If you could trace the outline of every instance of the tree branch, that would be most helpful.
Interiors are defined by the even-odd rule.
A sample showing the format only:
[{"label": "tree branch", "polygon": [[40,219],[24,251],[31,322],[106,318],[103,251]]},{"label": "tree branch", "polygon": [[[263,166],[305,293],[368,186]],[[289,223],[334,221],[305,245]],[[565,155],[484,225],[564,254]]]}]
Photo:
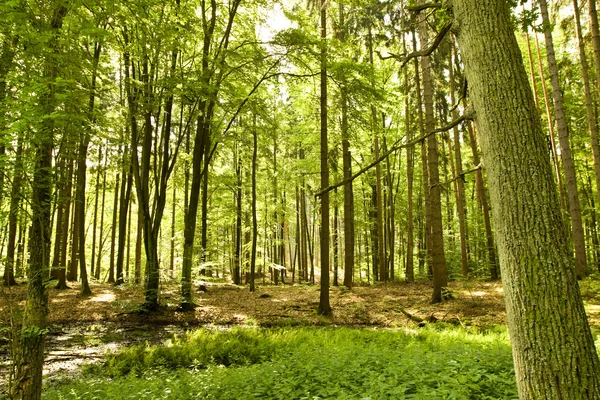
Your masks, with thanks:
[{"label": "tree branch", "polygon": [[468,174],[478,171],[483,169],[483,165],[481,162],[480,164],[473,168],[467,171],[462,172],[452,179],[451,180],[433,185],[433,187],[438,186],[443,186],[454,182],[460,179],[464,181],[465,181],[464,177]]},{"label": "tree branch", "polygon": [[451,21],[442,27],[431,46],[426,49],[420,50],[409,54],[405,56],[402,56],[391,53],[389,56],[383,56],[378,52],[379,57],[383,60],[393,58],[401,62],[401,68],[404,68],[407,63],[411,60],[417,57],[427,56],[433,53],[439,46],[446,35],[450,30],[452,26]]},{"label": "tree branch", "polygon": [[474,113],[472,108],[468,108],[463,115],[452,121],[448,125],[434,130],[411,141],[404,144],[399,144],[401,139],[396,142],[390,149],[377,159],[348,178],[340,182],[330,186],[316,193],[314,197],[319,197],[328,192],[353,181],[358,177],[366,172],[370,169],[386,159],[391,154],[398,150],[416,145],[416,144],[421,142],[430,136],[438,133],[448,131],[466,120],[472,120],[474,117]]},{"label": "tree branch", "polygon": [[443,7],[443,3],[437,2],[427,2],[425,3],[419,4],[406,7],[406,10],[411,12],[418,13],[421,11],[432,8],[437,9],[439,9]]}]

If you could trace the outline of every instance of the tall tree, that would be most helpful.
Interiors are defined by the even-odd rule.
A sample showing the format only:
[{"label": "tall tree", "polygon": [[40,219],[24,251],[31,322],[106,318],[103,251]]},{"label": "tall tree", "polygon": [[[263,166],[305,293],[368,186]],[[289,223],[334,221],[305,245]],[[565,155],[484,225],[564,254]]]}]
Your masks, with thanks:
[{"label": "tall tree", "polygon": [[[590,83],[589,73],[589,69],[581,25],[580,14],[578,0],[573,0],[573,4],[575,20],[575,25],[578,43],[582,79],[584,87],[584,92],[586,112],[587,119],[593,158],[593,165],[596,187],[600,189],[600,146],[598,134],[598,127],[594,107],[593,96]],[[598,198],[600,202],[600,190],[597,190]]]},{"label": "tall tree", "polygon": [[554,102],[555,112],[560,144],[563,167],[565,174],[569,208],[569,212],[571,217],[571,226],[575,251],[575,264],[577,277],[580,279],[584,277],[588,274],[588,270],[585,249],[585,240],[577,184],[577,180],[570,142],[564,107],[564,103],[563,96],[560,85],[558,68],[556,62],[552,33],[551,23],[549,18],[546,0],[539,0],[540,11],[544,27],[544,33],[546,48],[546,52],[552,87],[552,95]]},{"label": "tall tree", "polygon": [[15,397],[34,400],[41,399],[45,335],[47,331],[48,297],[46,283],[50,261],[51,225],[50,221],[52,188],[52,152],[54,145],[54,120],[49,117],[56,109],[55,84],[60,72],[57,63],[61,53],[59,38],[64,19],[68,11],[68,4],[65,0],[43,4],[43,9],[39,10],[40,19],[33,19],[39,34],[45,41],[45,50],[42,57],[44,90],[39,95],[38,105],[41,115],[37,134],[32,138],[31,143],[35,152],[35,162],[32,185],[31,218],[31,226],[29,246],[30,256],[27,297],[20,338],[21,361],[17,368]]},{"label": "tall tree", "polygon": [[[329,166],[328,133],[327,76],[327,6],[326,0],[321,0],[319,4],[320,12],[320,95],[320,179],[321,189],[329,188]],[[329,192],[325,192],[320,198],[321,208],[320,256],[321,269],[320,296],[318,311],[320,315],[331,315],[331,308],[329,298],[329,235],[330,237],[329,220],[330,215],[329,204]]]},{"label": "tall tree", "polygon": [[[428,253],[431,259],[431,263],[433,279],[433,289],[432,302],[436,303],[443,300],[443,289],[448,285],[443,240],[443,229],[441,207],[441,197],[438,166],[438,147],[436,135],[430,135],[427,139],[427,147],[428,191],[427,195],[429,199],[430,215],[430,245],[428,248]],[[430,57],[427,55],[421,58],[421,63],[423,78],[423,103],[425,111],[425,123],[426,133],[434,132],[435,126],[433,104],[433,85],[431,75]],[[426,20],[422,19],[419,23],[419,37],[422,44],[428,43],[429,34]]]},{"label": "tall tree", "polygon": [[[202,233],[202,254],[204,258],[206,247],[206,216],[208,196],[208,167],[216,146],[212,144],[210,138],[212,130],[214,111],[225,71],[224,64],[228,54],[228,50],[232,28],[241,0],[233,0],[226,12],[219,13],[216,1],[212,1],[210,7],[203,1],[200,9],[203,34],[200,80],[201,86],[201,94],[199,102],[199,115],[197,119],[197,129],[192,152],[192,174],[188,208],[185,219],[183,261],[182,270],[182,297],[181,308],[185,310],[193,309],[191,273],[193,258],[193,252],[198,208],[200,200],[200,187],[203,182],[202,215],[203,222]],[[224,30],[221,36],[215,35],[215,27],[217,23],[218,13],[220,18],[224,18]]]}]

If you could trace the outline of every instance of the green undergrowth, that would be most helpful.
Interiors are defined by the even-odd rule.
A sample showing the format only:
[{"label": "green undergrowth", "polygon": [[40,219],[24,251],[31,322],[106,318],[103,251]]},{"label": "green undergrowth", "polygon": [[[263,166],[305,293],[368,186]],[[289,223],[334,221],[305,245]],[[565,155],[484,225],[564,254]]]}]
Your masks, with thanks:
[{"label": "green undergrowth", "polygon": [[431,326],[418,331],[400,330],[376,330],[341,328],[292,328],[274,329],[242,328],[220,331],[202,329],[171,340],[163,346],[148,345],[135,347],[108,356],[103,365],[87,371],[77,380],[45,390],[44,399],[355,399],[512,399],[517,397],[513,366],[507,334],[502,328],[485,332],[467,332],[463,329]]}]

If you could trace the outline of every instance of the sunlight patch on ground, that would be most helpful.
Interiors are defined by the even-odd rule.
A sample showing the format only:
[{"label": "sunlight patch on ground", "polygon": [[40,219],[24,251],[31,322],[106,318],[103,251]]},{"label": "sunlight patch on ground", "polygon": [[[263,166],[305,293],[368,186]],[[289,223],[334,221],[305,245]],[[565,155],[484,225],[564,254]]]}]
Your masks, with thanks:
[{"label": "sunlight patch on ground", "polygon": [[89,301],[94,302],[111,302],[115,300],[116,300],[116,295],[112,293],[105,292],[97,295],[89,299]]},{"label": "sunlight patch on ground", "polygon": [[586,310],[589,312],[596,313],[600,313],[600,305],[594,304],[590,304],[586,302],[585,305]]},{"label": "sunlight patch on ground", "polygon": [[469,297],[483,297],[487,295],[489,295],[490,294],[484,291],[471,291],[463,290],[462,293],[464,296]]}]

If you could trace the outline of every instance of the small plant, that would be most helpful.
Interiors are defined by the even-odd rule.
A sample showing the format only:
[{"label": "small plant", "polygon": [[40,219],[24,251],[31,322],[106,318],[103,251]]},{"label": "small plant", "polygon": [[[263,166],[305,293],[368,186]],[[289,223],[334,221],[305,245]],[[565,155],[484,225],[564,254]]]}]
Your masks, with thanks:
[{"label": "small plant", "polygon": [[191,398],[214,399],[357,399],[365,398],[422,399],[436,398],[461,399],[512,399],[517,397],[512,358],[506,330],[492,330],[487,334],[448,326],[441,330],[435,323],[418,331],[304,327],[300,328],[272,329],[238,328],[227,331],[212,331],[204,329],[175,338],[163,346],[138,346],[110,356],[101,370],[112,376],[112,380],[98,379],[98,369],[95,375],[50,389],[44,394],[46,399],[121,398],[151,398],[172,399]]}]

